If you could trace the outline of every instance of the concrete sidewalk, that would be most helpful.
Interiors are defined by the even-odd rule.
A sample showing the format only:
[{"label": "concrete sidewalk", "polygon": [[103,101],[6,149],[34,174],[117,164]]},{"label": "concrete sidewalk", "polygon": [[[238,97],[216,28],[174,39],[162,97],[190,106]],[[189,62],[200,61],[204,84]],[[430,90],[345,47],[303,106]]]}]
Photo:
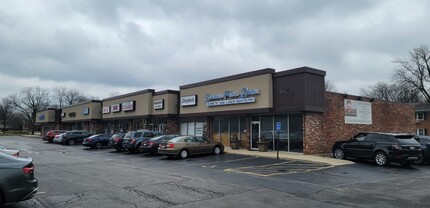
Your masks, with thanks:
[{"label": "concrete sidewalk", "polygon": [[[305,155],[301,153],[295,153],[279,151],[279,159],[296,160],[304,161],[308,162],[321,163],[327,164],[333,166],[348,165],[355,164],[354,162],[346,160],[341,160],[329,157],[320,156],[316,155]],[[277,152],[275,151],[264,152],[245,150],[247,149],[232,149],[229,147],[225,147],[225,148],[224,152],[228,154],[234,154],[252,156],[270,158],[277,158]]]}]

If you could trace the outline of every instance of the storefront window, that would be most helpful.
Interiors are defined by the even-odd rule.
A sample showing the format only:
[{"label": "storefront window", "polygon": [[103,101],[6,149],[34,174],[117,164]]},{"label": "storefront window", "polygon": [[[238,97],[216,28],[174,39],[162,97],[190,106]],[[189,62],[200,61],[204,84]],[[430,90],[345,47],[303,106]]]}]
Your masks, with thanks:
[{"label": "storefront window", "polygon": [[278,133],[276,130],[276,123],[279,122],[280,122],[281,126],[281,128],[279,132],[279,150],[286,151],[288,151],[288,116],[286,115],[278,115],[274,117],[275,129],[275,150],[277,150],[277,145]]},{"label": "storefront window", "polygon": [[221,143],[225,146],[229,146],[229,117],[221,117],[220,120],[220,135]]},{"label": "storefront window", "polygon": [[273,116],[271,115],[264,115],[266,116],[261,116],[261,122],[260,124],[261,126],[260,138],[270,141],[269,146],[269,150],[273,150],[273,141],[274,137],[273,130],[274,129],[273,124]]},{"label": "storefront window", "polygon": [[220,117],[214,117],[213,122],[213,140],[215,141],[220,142]]},{"label": "storefront window", "polygon": [[250,124],[248,122],[249,119],[246,118],[248,117],[242,116],[240,118],[240,131],[239,138],[237,139],[242,140],[246,140],[246,131],[249,131],[249,126]]},{"label": "storefront window", "polygon": [[290,150],[292,152],[303,152],[303,114],[290,114],[289,117],[289,126]]},{"label": "storefront window", "polygon": [[240,134],[239,136],[240,132],[239,126],[240,118],[237,116],[235,116],[230,118],[230,140],[239,140]]}]

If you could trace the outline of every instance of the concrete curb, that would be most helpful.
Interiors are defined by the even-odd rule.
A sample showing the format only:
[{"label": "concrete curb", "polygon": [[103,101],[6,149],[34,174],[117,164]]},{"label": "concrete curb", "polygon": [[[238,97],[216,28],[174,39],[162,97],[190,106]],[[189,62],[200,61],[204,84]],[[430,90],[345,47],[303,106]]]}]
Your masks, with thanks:
[{"label": "concrete curb", "polygon": [[[279,158],[285,160],[296,160],[315,163],[319,163],[326,164],[331,166],[335,166],[350,165],[355,164],[354,162],[346,160],[341,160],[333,158],[328,157],[324,157],[316,155],[305,155],[300,153],[296,153],[280,152],[279,154]],[[233,150],[228,147],[226,147],[224,152],[228,154],[231,154],[242,155],[260,157],[276,159],[277,155],[276,151],[268,152],[263,152],[244,150],[245,149]]]}]

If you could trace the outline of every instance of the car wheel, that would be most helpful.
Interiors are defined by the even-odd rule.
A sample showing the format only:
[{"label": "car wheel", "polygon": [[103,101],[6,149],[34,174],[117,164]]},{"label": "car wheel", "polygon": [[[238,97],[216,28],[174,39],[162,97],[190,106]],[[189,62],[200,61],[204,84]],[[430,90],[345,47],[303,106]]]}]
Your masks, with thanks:
[{"label": "car wheel", "polygon": [[101,149],[102,148],[102,144],[99,142],[98,141],[95,145],[96,150],[97,149]]},{"label": "car wheel", "polygon": [[346,158],[345,153],[343,149],[339,147],[340,148],[336,148],[333,153],[334,157],[337,159],[344,159]]},{"label": "car wheel", "polygon": [[72,139],[68,140],[68,142],[69,145],[74,145],[75,143],[76,142]]},{"label": "car wheel", "polygon": [[138,144],[136,147],[136,152],[138,153],[142,153],[142,151],[140,147],[141,147],[141,144]]},{"label": "car wheel", "polygon": [[375,157],[374,158],[377,165],[381,166],[385,166],[389,165],[389,160],[387,154],[381,151],[375,153]]},{"label": "car wheel", "polygon": [[117,148],[119,147],[115,148],[116,150],[116,151],[120,152],[124,150],[121,148]]},{"label": "car wheel", "polygon": [[415,164],[420,165],[424,165],[425,161],[424,157],[425,158],[424,152],[422,152],[421,155],[421,157],[418,157],[418,159],[414,161]]},{"label": "car wheel", "polygon": [[185,159],[188,157],[188,151],[184,149],[185,150],[181,150],[179,154],[180,158]]},{"label": "car wheel", "polygon": [[221,150],[220,146],[215,146],[214,150],[213,151],[214,154],[217,155],[221,154],[222,152],[222,148]]}]

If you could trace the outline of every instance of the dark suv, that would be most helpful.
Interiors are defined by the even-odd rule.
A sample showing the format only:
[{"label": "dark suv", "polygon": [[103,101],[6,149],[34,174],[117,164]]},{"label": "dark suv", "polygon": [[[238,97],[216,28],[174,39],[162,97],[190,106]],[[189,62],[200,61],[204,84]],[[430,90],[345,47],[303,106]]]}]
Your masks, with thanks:
[{"label": "dark suv", "polygon": [[128,131],[124,137],[122,144],[123,149],[128,150],[132,153],[136,152],[136,151],[140,153],[141,152],[140,145],[141,147],[143,141],[146,141],[155,136],[161,135],[159,132],[146,130],[139,130],[135,131]]},{"label": "dark suv", "polygon": [[360,133],[346,141],[337,141],[333,146],[332,152],[335,158],[339,159],[343,159],[350,157],[372,159],[380,166],[386,166],[390,164],[390,162],[398,162],[403,166],[409,166],[417,160],[421,155],[421,145],[414,139],[414,135],[383,133]]},{"label": "dark suv", "polygon": [[82,143],[84,139],[92,135],[87,132],[82,130],[71,130],[73,131],[68,131],[61,135],[61,144],[64,144],[73,145],[76,143]]}]

